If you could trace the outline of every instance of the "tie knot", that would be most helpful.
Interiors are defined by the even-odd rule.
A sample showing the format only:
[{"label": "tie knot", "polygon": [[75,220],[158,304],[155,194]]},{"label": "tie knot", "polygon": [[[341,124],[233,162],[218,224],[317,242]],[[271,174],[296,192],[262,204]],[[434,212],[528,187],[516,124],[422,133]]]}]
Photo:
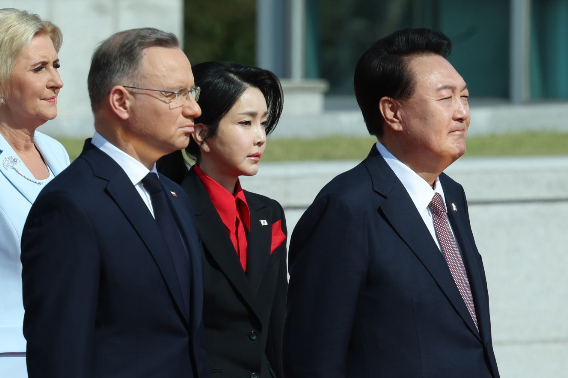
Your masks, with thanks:
[{"label": "tie knot", "polygon": [[149,193],[152,194],[157,193],[163,190],[162,186],[156,173],[152,172],[150,172],[141,181],[144,186]]},{"label": "tie knot", "polygon": [[433,198],[428,207],[429,207],[432,212],[433,213],[437,215],[444,214],[445,212],[445,208],[442,197],[439,193],[435,193],[434,197]]}]

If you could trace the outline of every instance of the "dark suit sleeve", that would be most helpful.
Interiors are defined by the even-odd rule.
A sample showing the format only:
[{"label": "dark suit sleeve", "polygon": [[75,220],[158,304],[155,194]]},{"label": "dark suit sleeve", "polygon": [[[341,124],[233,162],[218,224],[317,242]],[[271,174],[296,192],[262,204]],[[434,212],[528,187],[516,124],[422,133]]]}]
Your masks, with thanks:
[{"label": "dark suit sleeve", "polygon": [[[286,309],[286,295],[288,287],[287,266],[287,240],[286,238],[274,253],[279,253],[280,257],[278,272],[278,278],[274,301],[271,312],[270,322],[270,326],[267,343],[267,349],[266,354],[277,378],[283,378],[282,353],[282,338]],[[284,234],[288,236],[284,212],[281,206],[277,204],[281,219],[281,227]]]},{"label": "dark suit sleeve", "polygon": [[354,320],[361,290],[365,284],[368,264],[367,227],[360,214],[341,199],[320,195],[304,214],[296,226],[291,241],[289,256],[289,266],[290,278],[287,305],[287,314],[283,339],[283,360],[285,377],[292,378],[310,377],[333,378],[345,377],[347,354],[352,332],[355,326]]},{"label": "dark suit sleeve", "polygon": [[27,365],[30,378],[72,377],[77,378],[91,377],[93,373],[93,352],[95,323],[99,282],[100,260],[95,232],[90,220],[82,208],[71,198],[63,194],[49,193],[39,197],[32,207],[25,225],[22,237],[23,291],[23,298],[25,310],[24,325],[24,335],[27,340]]},{"label": "dark suit sleeve", "polygon": [[209,372],[208,361],[205,338],[205,331],[204,322],[203,317],[196,331],[194,338],[194,361],[197,371],[197,378],[209,378]]}]

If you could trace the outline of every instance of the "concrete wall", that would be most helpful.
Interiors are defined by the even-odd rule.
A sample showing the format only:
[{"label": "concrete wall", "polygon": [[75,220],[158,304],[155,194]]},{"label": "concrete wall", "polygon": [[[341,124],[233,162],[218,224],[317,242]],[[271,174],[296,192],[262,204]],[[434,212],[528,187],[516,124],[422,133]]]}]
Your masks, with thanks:
[{"label": "concrete wall", "polygon": [[92,53],[99,43],[114,33],[123,30],[142,27],[153,27],[176,34],[179,38],[183,38],[183,0],[0,0],[0,8],[14,8],[38,14],[43,18],[51,21],[61,29],[63,34],[63,44],[59,54],[61,65],[60,74],[65,84],[58,98],[58,117],[44,125],[38,130],[53,136],[86,137],[94,134],[93,121],[87,89],[87,79]]},{"label": "concrete wall", "polygon": [[[471,222],[477,245],[483,257],[488,281],[495,351],[502,378],[553,378],[566,377],[568,369],[568,277],[567,229],[566,222],[568,216],[568,157],[550,157],[546,158],[477,158],[461,159],[448,169],[447,173],[464,186],[468,199]],[[357,161],[312,163],[263,163],[258,176],[242,179],[243,188],[275,198],[284,206],[290,233],[303,212],[321,188],[336,175],[354,166]]]}]

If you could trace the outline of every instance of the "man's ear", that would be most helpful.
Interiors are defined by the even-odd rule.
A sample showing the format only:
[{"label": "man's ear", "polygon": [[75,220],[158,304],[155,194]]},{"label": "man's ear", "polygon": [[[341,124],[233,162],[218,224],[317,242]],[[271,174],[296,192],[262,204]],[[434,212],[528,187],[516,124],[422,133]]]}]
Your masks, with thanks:
[{"label": "man's ear", "polygon": [[384,97],[380,99],[378,106],[384,120],[384,126],[389,127],[395,131],[402,131],[401,116],[401,107],[399,102],[389,97]]},{"label": "man's ear", "polygon": [[210,149],[205,138],[207,134],[208,130],[207,126],[202,123],[199,123],[194,125],[194,130],[191,135],[202,151],[207,152],[211,151],[210,150]]},{"label": "man's ear", "polygon": [[130,116],[131,96],[126,90],[123,86],[116,85],[112,88],[108,96],[109,104],[112,110],[119,118],[123,120],[127,120]]}]

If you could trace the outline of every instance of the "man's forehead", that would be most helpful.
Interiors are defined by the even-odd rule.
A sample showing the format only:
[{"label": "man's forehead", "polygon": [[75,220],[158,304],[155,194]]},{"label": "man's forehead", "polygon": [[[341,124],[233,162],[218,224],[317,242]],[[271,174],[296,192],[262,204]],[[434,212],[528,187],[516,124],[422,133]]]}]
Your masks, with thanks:
[{"label": "man's forehead", "polygon": [[420,86],[426,86],[435,91],[452,90],[457,90],[462,91],[468,88],[464,80],[451,64],[450,62],[440,55],[432,54],[424,54],[412,57],[408,62],[408,66],[412,73],[416,82]]},{"label": "man's forehead", "polygon": [[185,56],[182,50],[177,47],[173,48],[155,47],[150,47],[143,50],[142,55],[142,65],[151,65],[160,67],[175,66],[185,61],[181,58]]},{"label": "man's forehead", "polygon": [[174,81],[184,81],[193,80],[190,63],[181,49],[177,47],[175,48],[151,47],[144,50],[142,58],[140,74],[142,79],[158,79],[162,81],[168,78]]}]

